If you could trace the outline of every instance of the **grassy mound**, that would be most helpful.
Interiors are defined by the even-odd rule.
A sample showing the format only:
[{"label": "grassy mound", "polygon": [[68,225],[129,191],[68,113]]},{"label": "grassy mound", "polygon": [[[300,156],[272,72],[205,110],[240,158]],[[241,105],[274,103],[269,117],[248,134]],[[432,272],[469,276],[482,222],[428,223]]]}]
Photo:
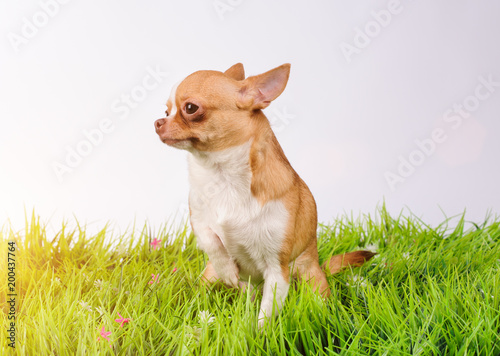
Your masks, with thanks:
[{"label": "grassy mound", "polygon": [[465,230],[463,217],[454,222],[457,227],[450,231],[445,224],[433,229],[415,218],[392,218],[383,209],[374,217],[367,216],[357,220],[342,218],[329,225],[320,225],[318,232],[320,258],[324,260],[331,255],[363,248],[375,249],[379,254],[365,266],[329,277],[333,296],[325,301],[315,295],[305,283],[294,282],[282,312],[259,333],[256,324],[261,295],[252,301],[252,295],[221,287],[208,290],[199,285],[199,278],[207,258],[196,246],[196,240],[185,225],[175,229],[168,225],[155,234],[145,225],[143,232],[114,236],[107,229],[88,237],[83,227],[69,231],[64,225],[55,236],[48,236],[45,228],[34,216],[20,234],[7,228],[1,234],[2,250],[0,261],[2,276],[8,276],[8,247],[15,246],[15,282],[15,292],[9,289],[6,277],[0,285],[0,300],[5,316],[2,320],[2,354],[14,353],[6,343],[11,298],[15,298],[15,353],[21,355],[81,355],[86,354],[151,355],[185,354],[236,355],[263,354],[428,355],[454,354],[500,355],[500,222],[495,220]]}]

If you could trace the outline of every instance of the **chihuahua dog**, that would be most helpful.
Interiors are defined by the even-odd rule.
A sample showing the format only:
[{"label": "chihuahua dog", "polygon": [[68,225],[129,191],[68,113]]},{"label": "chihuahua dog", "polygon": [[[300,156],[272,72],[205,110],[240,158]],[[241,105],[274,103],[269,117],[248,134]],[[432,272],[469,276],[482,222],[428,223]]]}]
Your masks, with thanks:
[{"label": "chihuahua dog", "polygon": [[207,253],[209,260],[202,276],[205,283],[212,284],[220,280],[229,287],[246,288],[244,281],[263,282],[263,295],[258,319],[259,327],[281,307],[287,295],[291,277],[304,279],[322,296],[327,297],[330,293],[324,270],[335,273],[348,266],[359,266],[375,255],[368,251],[358,251],[332,257],[320,268],[317,247],[317,214],[315,201],[308,187],[291,166],[275,136],[268,120],[262,110],[282,93],[289,78],[290,64],[284,64],[263,74],[245,78],[243,65],[239,62],[224,72],[204,70],[191,74],[173,88],[167,103],[166,117],[156,121],[154,125],[161,141],[170,146],[188,151],[190,191],[189,196],[190,220],[200,248]]}]

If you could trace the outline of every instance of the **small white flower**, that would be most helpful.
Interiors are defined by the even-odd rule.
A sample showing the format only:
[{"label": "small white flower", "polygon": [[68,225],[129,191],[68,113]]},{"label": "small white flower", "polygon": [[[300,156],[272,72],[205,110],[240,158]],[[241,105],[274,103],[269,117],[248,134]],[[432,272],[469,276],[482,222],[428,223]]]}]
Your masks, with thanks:
[{"label": "small white flower", "polygon": [[197,342],[200,338],[202,329],[198,327],[191,327],[189,326],[185,329],[187,330],[186,335],[188,338],[192,338],[196,340]]},{"label": "small white flower", "polygon": [[358,286],[365,287],[367,286],[367,279],[361,276],[355,275],[351,277],[350,278],[350,282],[346,282],[346,285],[352,287]]},{"label": "small white flower", "polygon": [[59,277],[53,277],[51,280],[52,283],[59,285],[62,283]]},{"label": "small white flower", "polygon": [[376,251],[377,253],[379,248],[378,244],[369,244],[364,246],[364,249],[375,253]]},{"label": "small white flower", "polygon": [[101,306],[98,307],[97,306],[95,310],[99,313],[100,317],[101,316],[105,313],[105,309]]},{"label": "small white flower", "polygon": [[409,252],[404,252],[406,253],[402,253],[404,254],[402,255],[405,260],[406,258],[406,260],[410,259],[410,255]]},{"label": "small white flower", "polygon": [[86,283],[87,281],[87,284],[90,280],[90,278],[84,273],[82,273],[82,274],[84,278]]},{"label": "small white flower", "polygon": [[199,312],[198,317],[201,325],[202,324],[207,324],[207,325],[212,323],[215,321],[215,317],[208,311],[204,310]]},{"label": "small white flower", "polygon": [[80,301],[79,303],[80,305],[83,310],[88,310],[86,311],[92,312],[92,308],[91,308],[90,304],[86,303],[88,302]]},{"label": "small white flower", "polygon": [[98,279],[94,281],[94,286],[98,289],[102,289],[103,285],[103,281],[100,279]]}]

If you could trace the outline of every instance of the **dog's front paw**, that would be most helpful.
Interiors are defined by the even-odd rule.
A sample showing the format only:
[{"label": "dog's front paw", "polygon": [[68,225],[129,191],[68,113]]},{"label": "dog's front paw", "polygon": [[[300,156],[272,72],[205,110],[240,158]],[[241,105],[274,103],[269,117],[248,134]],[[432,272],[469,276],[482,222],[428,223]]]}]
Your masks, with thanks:
[{"label": "dog's front paw", "polygon": [[266,318],[265,314],[261,311],[259,314],[258,319],[258,330],[262,332],[267,321]]}]

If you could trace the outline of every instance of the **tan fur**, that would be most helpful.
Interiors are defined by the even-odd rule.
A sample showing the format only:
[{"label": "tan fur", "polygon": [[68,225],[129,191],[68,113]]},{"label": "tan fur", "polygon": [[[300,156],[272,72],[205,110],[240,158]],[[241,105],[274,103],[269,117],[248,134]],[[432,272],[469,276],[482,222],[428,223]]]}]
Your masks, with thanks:
[{"label": "tan fur", "polygon": [[323,268],[330,274],[334,274],[340,272],[344,269],[350,267],[356,267],[360,266],[377,254],[370,251],[361,250],[363,251],[357,251],[351,252],[344,254],[336,255],[332,257],[323,264]]},{"label": "tan fur", "polygon": [[239,63],[237,63],[224,72],[224,74],[238,81],[245,79],[245,74],[243,64]]},{"label": "tan fur", "polygon": [[204,271],[201,279],[203,283],[204,283],[208,285],[216,283],[218,280],[218,276],[211,262],[209,261],[208,261]]},{"label": "tan fur", "polygon": [[[252,173],[251,190],[253,196],[263,205],[268,201],[282,200],[290,216],[279,258],[282,274],[285,280],[289,279],[290,275],[308,281],[317,292],[326,297],[330,294],[324,270],[330,274],[336,273],[349,266],[359,266],[375,255],[368,251],[356,251],[333,257],[321,268],[319,264],[316,238],[317,218],[316,204],[308,187],[291,166],[275,136],[266,117],[262,110],[284,90],[289,76],[290,65],[286,64],[260,75],[245,78],[243,66],[239,63],[229,68],[225,73],[214,71],[198,71],[187,77],[177,88],[176,100],[177,112],[172,120],[159,119],[160,123],[155,125],[158,135],[166,144],[174,144],[179,140],[188,140],[197,151],[217,151],[236,146],[252,140],[249,160]],[[217,281],[217,274],[209,261],[203,275],[203,280],[208,283]],[[184,108],[189,101],[199,106],[198,117],[191,117],[185,113]],[[170,112],[173,105],[169,100],[167,105]],[[271,81],[273,86],[264,86]]]}]

